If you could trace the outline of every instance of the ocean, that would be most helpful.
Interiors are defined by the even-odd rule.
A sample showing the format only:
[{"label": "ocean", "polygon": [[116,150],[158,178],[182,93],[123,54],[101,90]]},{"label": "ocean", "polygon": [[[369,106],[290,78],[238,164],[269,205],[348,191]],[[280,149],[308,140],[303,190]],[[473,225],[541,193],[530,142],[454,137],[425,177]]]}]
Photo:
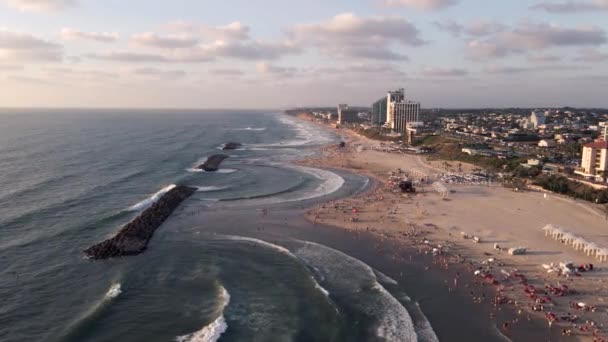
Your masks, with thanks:
[{"label": "ocean", "polygon": [[[341,171],[298,166],[293,162],[316,154],[321,145],[340,141],[339,134],[279,113],[258,111],[160,110],[23,110],[1,110],[0,116],[0,341],[423,341],[437,341],[442,335],[481,341],[503,340],[493,325],[442,311],[443,304],[430,300],[427,313],[414,297],[437,292],[426,289],[428,282],[407,280],[408,287],[371,266],[387,265],[374,257],[371,243],[353,240],[338,229],[313,227],[302,219],[303,210],[318,203],[366,191],[371,181],[365,177]],[[113,235],[117,230],[147,208],[174,184],[190,185],[199,189],[156,232],[147,250],[141,255],[104,261],[89,261],[82,256],[82,250]],[[218,172],[199,172],[194,168],[209,156],[220,152],[222,144],[234,141],[244,144],[240,149],[225,152],[230,155]],[[412,270],[392,268],[392,274],[411,274]],[[453,323],[440,322],[448,315]],[[432,297],[450,303],[450,298]]]}]

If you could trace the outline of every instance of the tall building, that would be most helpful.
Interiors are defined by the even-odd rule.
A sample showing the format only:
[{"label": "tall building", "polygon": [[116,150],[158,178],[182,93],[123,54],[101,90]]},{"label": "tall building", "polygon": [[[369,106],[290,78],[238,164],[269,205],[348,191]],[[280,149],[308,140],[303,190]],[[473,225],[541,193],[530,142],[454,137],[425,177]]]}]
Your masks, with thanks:
[{"label": "tall building", "polygon": [[608,141],[608,121],[604,121],[606,122],[600,122],[599,127],[600,125],[600,139],[604,139],[604,141]]},{"label": "tall building", "polygon": [[406,133],[408,124],[416,122],[419,122],[420,110],[420,103],[416,102],[408,101],[407,102],[403,101],[394,104],[395,112],[395,116],[394,125],[393,129],[397,132],[402,133]]},{"label": "tall building", "polygon": [[395,128],[395,124],[396,104],[405,101],[405,90],[402,88],[395,91],[390,91],[387,96],[387,121],[388,127],[394,130]]},{"label": "tall building", "polygon": [[355,110],[349,108],[347,104],[341,104],[339,105],[338,106],[338,122],[339,124],[350,123],[358,122],[359,120],[359,115],[358,117],[359,112]]},{"label": "tall building", "polygon": [[533,111],[530,118],[530,122],[533,126],[535,130],[536,129],[540,126],[544,125],[546,122],[546,115],[543,113],[535,111]]},{"label": "tall building", "polygon": [[598,176],[600,172],[604,172],[608,171],[608,141],[604,141],[600,140],[586,145],[583,148],[583,154],[582,159],[581,166],[583,173],[577,172],[578,173],[588,177]]},{"label": "tall building", "polygon": [[380,126],[384,125],[387,121],[387,99],[383,97],[377,101],[372,105],[372,111],[371,124],[374,126]]}]

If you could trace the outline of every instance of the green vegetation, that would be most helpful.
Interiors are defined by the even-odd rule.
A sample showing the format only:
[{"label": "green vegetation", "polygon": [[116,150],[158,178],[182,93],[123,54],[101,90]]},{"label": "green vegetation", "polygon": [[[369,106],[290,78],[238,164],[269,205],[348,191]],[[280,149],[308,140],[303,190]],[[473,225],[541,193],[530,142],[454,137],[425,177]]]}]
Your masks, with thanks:
[{"label": "green vegetation", "polygon": [[534,184],[542,187],[547,190],[592,202],[601,204],[608,203],[608,190],[597,190],[592,187],[569,179],[561,176],[549,175],[540,175],[535,179]]}]

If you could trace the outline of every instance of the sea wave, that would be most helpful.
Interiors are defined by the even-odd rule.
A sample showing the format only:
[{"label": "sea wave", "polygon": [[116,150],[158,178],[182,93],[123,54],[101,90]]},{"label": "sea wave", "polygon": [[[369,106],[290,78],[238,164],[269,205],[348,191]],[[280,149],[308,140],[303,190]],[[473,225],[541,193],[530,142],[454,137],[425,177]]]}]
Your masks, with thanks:
[{"label": "sea wave", "polygon": [[189,168],[185,170],[192,173],[211,173],[228,174],[233,173],[239,171],[236,169],[220,169],[216,171],[206,171],[202,169],[194,168]]},{"label": "sea wave", "polygon": [[153,204],[157,201],[165,194],[177,186],[173,184],[163,188],[157,192],[146,199],[128,208],[129,211],[139,211],[145,209]]},{"label": "sea wave", "polygon": [[[386,290],[378,281],[372,268],[361,261],[338,251],[325,246],[310,242],[299,241],[301,247],[294,250],[294,254],[307,264],[319,270],[326,278],[324,284],[339,301],[341,296],[348,299],[348,303],[341,304],[350,306],[353,310],[361,311],[368,315],[375,317],[376,337],[389,341],[419,341],[412,319],[405,307]],[[354,302],[352,298],[358,298]]]},{"label": "sea wave", "polygon": [[115,283],[117,284],[113,284],[108,291],[105,296],[105,298],[112,299],[118,297],[122,292],[120,283]]},{"label": "sea wave", "polygon": [[198,186],[200,187],[196,187],[198,192],[208,192],[219,191],[224,190],[230,188],[227,186]]},{"label": "sea wave", "polygon": [[218,308],[219,317],[209,324],[204,327],[200,330],[191,334],[180,336],[174,340],[178,342],[216,342],[227,329],[228,327],[224,315],[224,311],[230,302],[230,296],[228,292],[224,287],[219,285]]},{"label": "sea wave", "polygon": [[264,131],[267,129],[264,127],[246,127],[244,128],[236,128],[230,129],[233,131]]}]

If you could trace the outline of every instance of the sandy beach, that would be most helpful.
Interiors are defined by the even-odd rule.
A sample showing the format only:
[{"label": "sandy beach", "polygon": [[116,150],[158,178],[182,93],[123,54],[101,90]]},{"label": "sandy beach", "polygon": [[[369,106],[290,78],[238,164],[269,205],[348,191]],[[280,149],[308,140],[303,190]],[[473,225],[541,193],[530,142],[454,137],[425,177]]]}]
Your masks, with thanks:
[{"label": "sandy beach", "polygon": [[[372,191],[359,196],[320,205],[307,213],[305,218],[314,223],[338,227],[349,230],[371,232],[383,237],[417,249],[421,254],[434,254],[438,262],[445,265],[446,269],[455,264],[466,266],[479,286],[497,289],[494,298],[480,298],[471,293],[472,301],[491,301],[498,311],[508,306],[520,316],[546,319],[549,326],[563,334],[563,340],[604,341],[608,334],[604,328],[608,322],[608,288],[606,264],[563,242],[546,235],[542,228],[549,224],[560,226],[568,232],[596,243],[601,247],[608,246],[608,234],[603,233],[608,226],[605,214],[592,205],[555,195],[536,191],[518,192],[504,188],[497,184],[445,184],[450,192],[446,199],[427,184],[418,186],[416,194],[401,194],[390,187],[389,172],[399,170],[426,174],[430,184],[445,172],[442,161],[427,161],[421,155],[393,154],[374,150],[380,143],[368,139],[348,130],[341,130],[348,147],[326,146],[321,157],[303,162],[317,167],[340,168],[376,178],[378,186]],[[574,272],[568,276],[546,269],[567,261],[577,266],[593,264],[593,270]],[[497,323],[506,333],[517,328],[518,319]],[[517,247],[527,247],[526,255],[509,255],[506,250]],[[451,287],[471,286],[461,283],[457,274]],[[475,166],[462,164],[462,172],[470,172]]]}]

